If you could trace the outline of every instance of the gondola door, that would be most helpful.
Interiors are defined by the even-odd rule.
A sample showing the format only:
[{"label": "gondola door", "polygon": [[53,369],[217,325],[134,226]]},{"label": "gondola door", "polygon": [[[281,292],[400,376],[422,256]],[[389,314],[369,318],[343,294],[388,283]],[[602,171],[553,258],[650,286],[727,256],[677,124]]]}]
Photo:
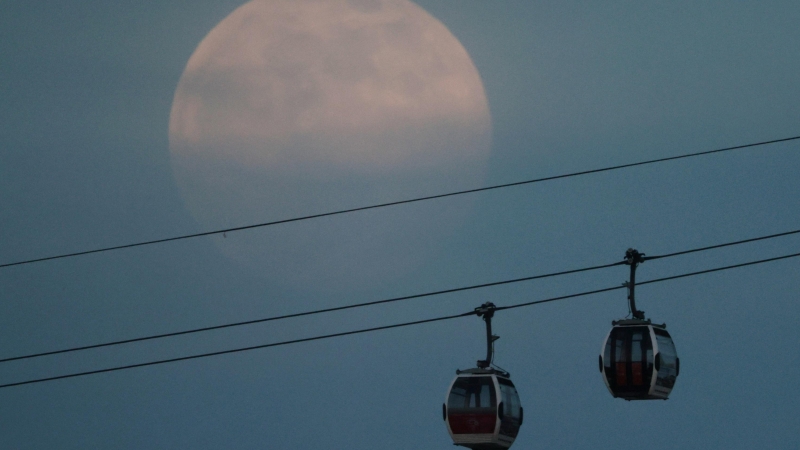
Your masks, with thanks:
[{"label": "gondola door", "polygon": [[497,419],[497,397],[492,376],[475,376],[468,375],[457,377],[454,381],[447,400],[447,420],[450,431],[453,435],[487,435],[487,440],[490,440],[495,431]]},{"label": "gondola door", "polygon": [[647,397],[650,390],[653,376],[653,348],[650,327],[646,326],[632,326],[628,327],[614,327],[607,338],[603,355],[605,380],[609,389],[614,396],[630,399]]}]

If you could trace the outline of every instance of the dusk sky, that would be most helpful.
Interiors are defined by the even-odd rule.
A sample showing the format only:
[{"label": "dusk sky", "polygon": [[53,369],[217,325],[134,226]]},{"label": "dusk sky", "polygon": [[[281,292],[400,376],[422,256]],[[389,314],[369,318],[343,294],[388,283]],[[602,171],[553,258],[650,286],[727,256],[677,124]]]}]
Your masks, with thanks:
[{"label": "dusk sky", "polygon": [[[9,0],[0,17],[0,264],[290,218],[791,137],[800,136],[800,3],[787,1],[625,2],[422,0],[303,0],[114,2],[87,0],[69,2]],[[141,247],[0,268],[0,359],[48,351],[377,300],[618,262],[630,246],[652,256],[800,229],[800,139],[787,142],[452,197]],[[0,389],[0,449],[364,449],[452,449],[440,409],[456,370],[470,368],[485,355],[484,322],[473,317]],[[496,364],[512,373],[526,416],[513,449],[799,448],[800,346],[800,259],[794,258],[638,287],[637,304],[654,322],[667,324],[681,360],[681,373],[668,401],[627,402],[610,396],[597,369],[597,357],[612,321],[629,314],[624,289],[496,313]],[[16,382],[464,313],[488,301],[505,306],[621,285],[628,277],[627,266],[100,349],[0,363],[0,385]],[[800,252],[800,234],[643,263],[636,276],[643,281]]]}]

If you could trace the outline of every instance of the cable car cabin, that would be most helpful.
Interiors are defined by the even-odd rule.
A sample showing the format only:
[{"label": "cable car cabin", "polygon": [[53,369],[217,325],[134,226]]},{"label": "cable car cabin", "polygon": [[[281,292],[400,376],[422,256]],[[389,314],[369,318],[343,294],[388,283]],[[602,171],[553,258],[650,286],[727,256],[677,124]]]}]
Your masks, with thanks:
[{"label": "cable car cabin", "polygon": [[649,320],[630,319],[612,322],[613,327],[607,337],[601,351],[599,365],[606,385],[613,396],[628,400],[667,399],[674,385],[679,372],[679,362],[673,342],[664,325],[651,324]]},{"label": "cable car cabin", "polygon": [[523,419],[523,413],[518,394],[507,373],[491,369],[476,368],[458,372],[449,389],[443,409],[443,416],[454,444],[477,450],[497,450],[509,448],[515,440]]}]

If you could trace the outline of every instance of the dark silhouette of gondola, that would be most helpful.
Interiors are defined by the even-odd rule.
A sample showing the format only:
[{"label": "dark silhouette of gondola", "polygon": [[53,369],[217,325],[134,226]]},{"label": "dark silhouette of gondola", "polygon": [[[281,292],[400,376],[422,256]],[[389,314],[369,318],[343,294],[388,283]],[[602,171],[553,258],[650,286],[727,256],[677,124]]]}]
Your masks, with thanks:
[{"label": "dark silhouette of gondola", "polygon": [[513,444],[523,420],[523,413],[518,394],[508,372],[492,367],[494,341],[500,338],[492,334],[491,321],[496,308],[494,304],[488,302],[475,309],[475,313],[486,322],[487,358],[477,362],[477,368],[456,371],[456,376],[451,384],[442,408],[443,417],[454,444],[476,450],[498,450],[507,449]]},{"label": "dark silhouette of gondola", "polygon": [[680,369],[680,364],[673,341],[664,324],[655,324],[645,317],[644,312],[637,309],[635,302],[635,273],[637,265],[649,259],[634,249],[627,249],[625,263],[630,266],[630,280],[627,284],[629,304],[632,318],[612,321],[612,328],[608,334],[601,349],[599,360],[599,368],[606,386],[614,397],[629,400],[667,399],[674,385]]}]

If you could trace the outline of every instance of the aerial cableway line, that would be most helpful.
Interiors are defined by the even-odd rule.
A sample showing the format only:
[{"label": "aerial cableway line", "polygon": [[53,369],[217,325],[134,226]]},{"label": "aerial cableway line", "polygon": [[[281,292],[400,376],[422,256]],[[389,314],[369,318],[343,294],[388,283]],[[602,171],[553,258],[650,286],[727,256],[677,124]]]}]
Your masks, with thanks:
[{"label": "aerial cableway line", "polygon": [[[126,365],[75,373],[9,383],[0,385],[0,389],[78,377],[170,363],[243,352],[254,350],[288,345],[385,330],[473,316],[477,314],[476,309],[463,313],[390,325],[367,328],[343,332],[284,341],[206,353]],[[800,252],[781,256],[720,267],[655,279],[637,283],[639,285],[649,284],[689,277],[749,266],[793,258],[800,257]],[[495,312],[547,303],[624,289],[625,285],[615,286],[556,297],[494,308]]]},{"label": "aerial cableway line", "polygon": [[798,140],[800,135],[786,138],[764,141],[686,154],[612,166],[552,176],[452,192],[352,208],[273,221],[176,236],[133,243],[62,254],[1,264],[0,269],[60,259],[165,243],[189,239],[291,223],[356,212],[445,198],[537,183],[628,168],[730,151]]},{"label": "aerial cableway line", "polygon": [[[625,264],[625,260],[612,263],[551,273],[465,286],[379,300],[308,311],[210,326],[133,338],[30,354],[0,359],[0,363],[15,361],[113,346],[171,337],[269,322],[345,310],[390,303],[465,291],[510,284],[603,269]],[[653,260],[667,258],[765,240],[792,235],[800,233],[799,229],[790,231],[686,250],[648,257],[649,260]]]}]

